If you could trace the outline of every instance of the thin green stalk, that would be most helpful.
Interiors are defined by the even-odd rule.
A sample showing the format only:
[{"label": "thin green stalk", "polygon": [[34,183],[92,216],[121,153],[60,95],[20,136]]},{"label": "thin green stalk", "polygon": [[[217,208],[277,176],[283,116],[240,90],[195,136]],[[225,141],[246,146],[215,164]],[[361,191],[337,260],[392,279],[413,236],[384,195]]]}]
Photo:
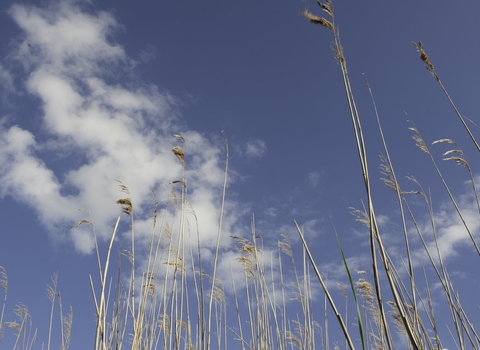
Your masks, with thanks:
[{"label": "thin green stalk", "polygon": [[358,322],[359,333],[361,340],[362,349],[366,350],[366,347],[364,337],[363,323],[362,319],[358,300],[355,285],[352,278],[350,271],[348,267],[348,264],[344,254],[343,249],[337,232],[334,225],[333,228],[336,236],[338,245],[341,253],[345,269],[346,270],[349,281],[350,286],[353,294],[356,306]]},{"label": "thin green stalk", "polygon": [[340,313],[339,312],[333,299],[319,271],[311,253],[306,242],[302,231],[298,225],[296,221],[294,221],[297,231],[302,241],[303,246],[306,251],[312,266],[319,281],[329,302],[331,307],[335,314],[346,339],[349,345],[350,349],[354,350],[355,349],[354,345],[347,328]]}]

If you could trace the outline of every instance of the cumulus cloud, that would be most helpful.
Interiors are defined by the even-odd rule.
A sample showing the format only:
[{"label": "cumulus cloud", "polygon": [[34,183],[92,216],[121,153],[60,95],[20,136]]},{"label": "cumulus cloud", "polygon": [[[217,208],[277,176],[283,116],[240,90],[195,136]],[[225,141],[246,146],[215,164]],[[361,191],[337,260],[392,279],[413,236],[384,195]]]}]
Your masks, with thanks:
[{"label": "cumulus cloud", "polygon": [[48,8],[41,8],[32,6],[14,5],[10,8],[9,14],[24,33],[24,37],[16,53],[17,59],[27,67],[37,66],[35,68],[52,69],[59,73],[66,73],[72,77],[81,73],[101,73],[107,63],[111,64],[128,59],[122,47],[111,42],[107,38],[119,27],[116,21],[109,13],[101,12],[96,15],[92,15],[81,11],[71,0],[63,2],[51,2]]},{"label": "cumulus cloud", "polygon": [[[112,15],[104,12],[93,14],[85,12],[73,2],[53,2],[46,8],[24,5],[13,5],[8,12],[24,33],[11,56],[22,64],[25,70],[19,80],[24,79],[24,89],[38,100],[41,113],[42,136],[8,123],[0,123],[0,194],[25,203],[35,210],[39,219],[56,240],[72,242],[78,251],[89,254],[94,246],[91,232],[83,226],[69,230],[70,226],[84,218],[85,213],[75,209],[88,208],[99,238],[106,238],[111,232],[113,223],[120,210],[115,201],[126,194],[119,193],[116,180],[120,180],[128,187],[137,220],[137,227],[147,229],[153,202],[152,190],[156,190],[159,200],[170,197],[171,186],[162,185],[182,178],[182,166],[171,150],[176,145],[184,148],[189,201],[198,218],[198,225],[204,247],[207,251],[215,241],[219,219],[219,211],[224,172],[224,155],[214,143],[198,132],[181,128],[175,98],[150,84],[127,80],[134,74],[135,65],[122,47],[111,40],[111,34],[120,27]],[[227,236],[242,211],[232,209],[238,205],[230,200],[223,227]],[[262,153],[262,143],[255,143],[251,152]],[[172,134],[183,134],[185,145],[176,139]],[[62,167],[58,165],[58,149],[63,153]],[[0,66],[0,74],[6,74],[4,69]]]}]

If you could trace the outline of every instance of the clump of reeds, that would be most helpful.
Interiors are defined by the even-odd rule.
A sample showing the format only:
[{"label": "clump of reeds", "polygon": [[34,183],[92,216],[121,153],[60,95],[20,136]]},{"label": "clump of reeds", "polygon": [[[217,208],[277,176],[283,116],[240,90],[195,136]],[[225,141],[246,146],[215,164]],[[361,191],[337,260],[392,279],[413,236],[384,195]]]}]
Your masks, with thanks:
[{"label": "clump of reeds", "polygon": [[[11,329],[15,332],[13,344],[13,349],[34,349],[37,339],[37,329],[33,328],[33,319],[27,306],[22,303],[18,302],[13,310],[16,319],[12,321],[4,321],[5,312],[8,290],[8,281],[6,269],[0,265],[0,285],[4,295],[2,308],[0,314],[0,346],[4,336],[5,327]],[[59,305],[59,315],[61,328],[60,333],[59,346],[61,350],[67,350],[70,344],[71,332],[73,320],[73,310],[71,306],[67,315],[63,315],[63,306],[60,292],[57,289],[58,275],[54,274],[52,278],[52,284],[47,286],[47,296],[51,303],[47,343],[42,345],[42,349],[52,349],[52,337],[54,326],[55,305]]]},{"label": "clump of reeds", "polygon": [[[241,349],[287,349],[292,347],[302,349],[314,349],[328,344],[321,339],[328,336],[314,319],[312,290],[306,249],[302,255],[302,270],[297,270],[294,255],[287,236],[283,234],[276,251],[264,250],[262,238],[256,231],[253,218],[250,233],[244,236],[232,236],[235,259],[229,261],[231,268],[231,281],[221,280],[217,271],[223,249],[220,244],[228,168],[228,145],[225,138],[226,161],[224,185],[220,194],[222,205],[220,209],[218,231],[212,260],[205,262],[201,253],[200,232],[187,230],[196,216],[188,201],[187,180],[185,169],[188,165],[187,140],[177,136],[183,147],[177,146],[171,150],[182,166],[182,179],[169,182],[167,186],[174,186],[171,197],[165,201],[165,212],[171,213],[171,222],[165,214],[160,222],[157,218],[158,203],[155,199],[150,239],[148,250],[142,259],[147,261],[140,271],[135,262],[137,255],[134,251],[136,236],[132,204],[127,186],[120,182],[120,190],[129,196],[117,201],[131,221],[131,249],[122,253],[115,283],[110,282],[111,251],[119,228],[119,216],[106,249],[106,256],[102,259],[94,225],[89,220],[82,220],[78,224],[89,224],[94,236],[99,269],[99,282],[95,283],[90,276],[97,319],[95,349],[109,349],[127,347],[133,349],[224,349],[234,340]],[[122,273],[124,257],[131,267],[128,276]],[[237,280],[232,272],[239,269],[243,272],[243,280]]]},{"label": "clump of reeds", "polygon": [[[480,349],[480,339],[462,304],[441,254],[431,196],[413,176],[407,177],[417,189],[405,191],[400,186],[382,127],[371,88],[367,81],[383,145],[380,168],[384,183],[392,190],[398,203],[404,244],[405,262],[400,270],[398,262],[391,257],[383,241],[375,210],[366,143],[348,72],[346,59],[335,21],[335,15],[332,0],[316,1],[326,17],[319,17],[306,9],[301,15],[310,22],[325,28],[333,35],[335,56],[339,64],[365,190],[365,207],[351,211],[368,230],[372,280],[367,279],[367,271],[358,271],[360,277],[355,281],[337,234],[339,248],[349,287],[339,284],[338,289],[345,302],[343,314],[337,298],[311,251],[304,230],[294,221],[303,248],[296,255],[286,234],[281,234],[276,250],[267,249],[253,219],[249,233],[230,237],[234,243],[231,248],[221,247],[222,225],[228,174],[228,144],[225,136],[226,165],[223,187],[219,194],[221,201],[217,234],[214,246],[210,247],[213,257],[207,262],[203,256],[196,215],[188,200],[186,169],[188,165],[188,141],[179,135],[174,135],[181,144],[170,149],[182,167],[182,176],[164,185],[172,187],[171,195],[164,202],[163,216],[159,217],[159,202],[154,194],[152,225],[146,248],[135,244],[139,237],[135,227],[134,205],[127,186],[119,181],[119,190],[124,194],[117,202],[129,221],[130,245],[118,257],[118,268],[112,273],[114,262],[112,253],[122,218],[117,218],[110,239],[104,247],[98,242],[94,224],[88,219],[81,220],[75,226],[87,224],[92,229],[98,266],[98,278],[90,277],[96,321],[94,349],[195,349],[202,350],[235,348],[267,350],[272,349],[325,349],[336,348],[395,349],[394,332],[404,337],[409,349],[442,349],[442,332],[436,319],[426,271],[422,270],[421,278],[412,256],[411,226],[423,246],[435,279],[443,290],[444,300],[450,314],[454,340],[459,349]],[[16,331],[15,349],[32,349],[35,343],[36,331],[32,329],[32,319],[26,306],[19,303],[14,310],[16,321],[4,322],[4,316],[8,287],[6,271],[0,266],[0,283],[5,297],[0,315],[0,342],[6,326]],[[72,323],[72,310],[64,317],[61,296],[57,289],[57,277],[55,274],[46,292],[51,302],[50,325],[46,348],[51,349],[53,316],[58,302],[62,326],[60,349],[68,349]],[[413,138],[419,149],[429,157],[478,255],[480,251],[472,231],[425,141],[416,127],[412,125]],[[480,205],[474,176],[466,155],[453,139],[443,138],[432,143],[454,145],[442,155],[467,169],[480,215]],[[427,68],[442,88],[473,143],[480,150],[475,138],[447,92],[422,42],[414,44]],[[430,232],[418,223],[410,202],[412,197],[423,199],[430,222]],[[231,281],[219,273],[219,264],[225,250],[236,258],[229,260]],[[328,309],[332,311],[341,331],[332,335]],[[315,297],[315,278],[320,285],[324,295],[323,301]],[[242,279],[236,279],[234,270],[242,273]],[[348,306],[350,301],[355,304],[354,312]],[[140,253],[144,264],[138,264]]]},{"label": "clump of reeds", "polygon": [[[307,11],[302,14],[309,22],[322,25],[333,33],[336,56],[340,65],[355,138],[367,197],[367,208],[362,213],[361,219],[370,230],[371,251],[375,288],[362,277],[356,284],[366,304],[364,317],[368,326],[371,322],[377,330],[368,334],[373,340],[370,345],[374,348],[393,348],[390,329],[392,324],[408,339],[409,347],[416,349],[437,349],[442,347],[429,293],[425,297],[418,291],[412,259],[410,252],[411,248],[406,227],[406,217],[410,216],[421,240],[436,274],[444,289],[447,304],[450,309],[459,348],[464,349],[467,341],[474,349],[479,348],[479,339],[473,326],[469,321],[450,280],[446,267],[442,259],[438,245],[432,208],[427,195],[423,191],[402,191],[398,183],[383,132],[371,89],[367,81],[367,87],[371,94],[384,147],[385,156],[382,157],[382,171],[386,185],[395,191],[400,206],[401,220],[403,225],[407,258],[407,280],[401,278],[382,241],[374,210],[374,202],[372,197],[366,148],[359,114],[356,105],[348,74],[345,56],[336,27],[332,2],[327,0],[325,4],[317,1],[320,7],[326,12],[329,19],[319,17]],[[432,253],[416,221],[414,215],[408,203],[407,196],[413,194],[422,194],[429,210],[436,251]],[[411,127],[416,145],[429,156],[460,219],[476,250],[480,254],[479,248],[462,212],[426,144],[416,127]],[[414,44],[427,68],[440,85],[474,144],[480,150],[475,138],[445,88],[421,41]],[[452,160],[468,169],[478,208],[478,198],[474,178],[464,152],[458,147],[444,153],[445,160]],[[384,270],[389,287],[386,293],[395,300],[387,303],[391,306],[390,321],[386,318],[385,303],[379,276],[380,266]],[[457,145],[451,139],[442,139],[433,143],[447,143]],[[427,314],[425,323],[421,315],[420,307]],[[349,334],[345,333],[346,341],[353,350],[353,346],[349,340]],[[335,313],[336,305],[331,301]],[[437,256],[440,266],[436,262],[435,254]],[[345,327],[339,318],[340,326]],[[433,339],[429,332],[435,333]],[[428,282],[424,282],[428,291]]]},{"label": "clump of reeds", "polygon": [[[366,344],[362,343],[363,348],[393,349],[391,324],[407,338],[411,349],[442,349],[441,341],[432,306],[432,301],[428,292],[428,283],[425,276],[426,295],[420,292],[415,277],[415,270],[411,254],[411,245],[407,228],[407,217],[410,217],[427,254],[438,279],[443,287],[447,304],[450,309],[455,330],[454,334],[459,348],[464,349],[467,343],[473,348],[478,349],[480,340],[473,326],[469,320],[456,294],[440,252],[431,201],[424,191],[401,191],[388,150],[386,139],[383,132],[372,91],[367,80],[367,87],[371,95],[383,144],[385,154],[382,158],[381,168],[385,184],[396,192],[405,241],[406,263],[406,278],[402,278],[394,263],[390,257],[384,244],[375,213],[370,181],[367,151],[360,117],[355,101],[349,78],[345,57],[336,26],[332,2],[328,0],[326,2],[316,1],[328,18],[319,17],[308,11],[302,14],[309,22],[325,27],[333,34],[335,55],[340,65],[345,90],[366,192],[366,207],[364,211],[355,211],[360,214],[360,220],[369,228],[372,265],[372,270],[374,281],[373,285],[362,277],[357,283],[357,288],[365,301],[364,330],[360,329],[371,340]],[[421,135],[416,127],[409,127],[414,133],[413,138],[420,150],[429,156],[460,219],[476,250],[480,254],[475,238],[455,198]],[[408,200],[409,196],[421,194],[428,208],[434,240],[435,251],[431,251],[432,245],[426,242],[424,233],[418,225]],[[480,147],[467,124],[450,97],[425,49],[423,42],[414,43],[427,69],[440,85],[476,148],[480,151]],[[469,172],[473,190],[480,213],[480,208],[473,174],[463,151],[458,147],[444,153],[444,160],[453,161],[465,167]],[[350,340],[350,333],[343,323],[342,319],[338,317],[339,323],[344,332],[347,344],[353,349],[354,347]],[[384,273],[389,287],[385,291],[380,278],[380,268]],[[441,139],[433,143],[446,143],[456,145],[451,139]],[[327,296],[331,299],[322,279],[317,276]],[[385,307],[387,303],[391,308],[389,321]],[[333,300],[329,303],[337,315],[336,306]],[[307,243],[299,230],[304,245],[308,252]],[[385,302],[385,293],[394,301]],[[345,263],[346,273],[350,276],[348,267]],[[417,185],[421,186],[414,178],[410,177]],[[315,262],[311,256],[311,262],[315,268]],[[428,316],[423,318],[421,310]],[[365,331],[369,326],[372,331]],[[358,322],[362,323],[360,315]]]}]

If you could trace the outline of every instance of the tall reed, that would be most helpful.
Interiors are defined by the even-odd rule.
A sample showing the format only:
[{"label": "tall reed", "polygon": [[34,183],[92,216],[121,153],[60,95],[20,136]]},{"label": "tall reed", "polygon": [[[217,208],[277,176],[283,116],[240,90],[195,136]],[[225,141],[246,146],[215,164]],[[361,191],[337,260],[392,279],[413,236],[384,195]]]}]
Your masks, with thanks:
[{"label": "tall reed", "polygon": [[[442,345],[436,322],[426,276],[425,281],[426,295],[419,291],[415,276],[415,271],[411,253],[412,249],[407,228],[408,215],[416,230],[438,279],[444,289],[445,297],[455,329],[455,338],[459,348],[464,349],[468,347],[479,349],[478,337],[473,325],[468,319],[448,274],[448,270],[441,255],[430,196],[423,191],[402,191],[399,185],[382,127],[372,91],[367,80],[367,87],[371,96],[383,145],[382,168],[385,184],[396,192],[405,243],[406,264],[405,273],[400,273],[384,245],[375,212],[370,180],[367,152],[361,121],[348,74],[347,63],[335,23],[334,8],[331,0],[325,2],[317,1],[320,8],[326,13],[326,17],[320,17],[306,10],[302,15],[311,23],[325,27],[333,35],[335,56],[340,66],[355,139],[366,192],[367,209],[361,212],[361,221],[366,224],[370,232],[371,256],[375,290],[371,290],[369,282],[361,278],[357,287],[366,301],[364,318],[367,325],[372,322],[378,326],[366,335],[370,348],[394,349],[395,345],[391,335],[393,326],[407,337],[409,349],[441,349]],[[414,133],[413,138],[420,149],[429,156],[460,219],[477,253],[479,249],[474,236],[455,198],[427,146],[416,127],[409,127]],[[425,241],[425,234],[417,223],[408,199],[412,195],[421,195],[425,201],[430,214],[430,219],[434,240],[435,251],[431,252],[431,246]],[[421,41],[414,44],[427,68],[437,81],[451,104],[474,145],[480,150],[476,140],[448,93],[427,54]],[[473,174],[464,154],[458,147],[444,153],[445,160],[452,160],[466,167],[469,172],[475,198],[478,198]],[[339,317],[339,323],[345,334],[346,341],[353,350],[350,333]],[[380,279],[380,268],[384,271],[389,287],[384,291],[384,285]],[[385,295],[395,300],[388,303],[391,308],[390,317],[387,317]],[[442,139],[433,143],[445,143],[456,144],[451,139]],[[317,276],[325,292],[329,295],[320,276]],[[337,314],[335,302],[330,301],[333,310]],[[304,246],[308,250],[307,244],[299,230]],[[410,177],[416,184],[420,185],[414,178]],[[315,266],[312,256],[311,263]],[[362,343],[362,349],[367,347]]]},{"label": "tall reed", "polygon": [[[300,250],[292,247],[289,236],[282,233],[275,248],[266,246],[252,216],[249,232],[230,237],[231,246],[221,246],[225,234],[223,225],[229,169],[229,152],[227,139],[224,133],[225,169],[223,182],[218,194],[220,206],[215,240],[212,246],[204,247],[196,213],[189,201],[190,180],[187,176],[189,164],[188,139],[175,134],[179,145],[172,148],[172,157],[176,157],[182,168],[181,176],[164,185],[171,188],[170,197],[159,200],[154,192],[151,226],[146,245],[138,243],[146,235],[137,231],[135,206],[127,185],[119,181],[118,186],[122,196],[118,202],[128,223],[128,248],[115,257],[113,247],[121,241],[122,215],[116,219],[110,238],[106,243],[98,240],[94,223],[86,218],[73,226],[87,225],[92,231],[98,268],[98,277],[90,276],[96,324],[92,347],[97,350],[124,349],[242,349],[277,350],[298,349],[356,349],[399,349],[396,333],[403,337],[409,349],[442,349],[445,341],[436,313],[430,286],[436,282],[443,291],[443,302],[448,309],[454,342],[459,349],[480,349],[480,338],[461,301],[442,254],[432,197],[413,176],[407,177],[416,190],[406,191],[401,188],[383,129],[372,89],[365,78],[374,109],[379,134],[382,140],[381,175],[386,186],[393,191],[397,202],[404,249],[404,261],[392,258],[380,227],[372,191],[370,161],[360,115],[350,81],[345,54],[339,36],[332,0],[316,1],[325,18],[305,10],[302,15],[310,22],[325,28],[333,37],[335,57],[339,64],[365,192],[365,207],[351,211],[368,229],[371,269],[361,270],[355,276],[341,242],[343,237],[333,229],[338,241],[339,259],[345,271],[345,279],[350,288],[332,286],[312,250],[305,231],[297,221],[292,221],[301,241]],[[14,310],[16,321],[4,322],[8,285],[6,270],[0,266],[0,283],[4,295],[0,318],[0,342],[6,326],[16,332],[13,349],[34,349],[37,336],[28,307],[19,303]],[[61,296],[57,288],[57,274],[46,291],[51,304],[46,350],[52,348],[55,311],[60,314],[61,326],[60,347],[65,350],[69,348],[73,317],[72,310],[64,317]],[[469,225],[462,209],[417,127],[411,126],[414,142],[429,158],[476,253],[480,255],[474,231]],[[465,154],[455,141],[445,138],[432,143],[452,145],[444,154],[444,159],[462,165],[468,172],[479,215],[480,208],[475,177]],[[472,143],[480,151],[475,137],[447,91],[425,50],[422,41],[414,44],[427,68],[444,92]],[[433,274],[414,264],[414,239],[421,243]],[[419,223],[420,214],[413,209],[412,201],[423,200],[428,216],[428,227]],[[330,312],[334,315],[339,331],[332,331]],[[220,269],[226,261],[230,272],[228,277]],[[316,296],[318,282],[323,293],[323,299]],[[211,256],[208,260],[201,254],[208,249]]]}]

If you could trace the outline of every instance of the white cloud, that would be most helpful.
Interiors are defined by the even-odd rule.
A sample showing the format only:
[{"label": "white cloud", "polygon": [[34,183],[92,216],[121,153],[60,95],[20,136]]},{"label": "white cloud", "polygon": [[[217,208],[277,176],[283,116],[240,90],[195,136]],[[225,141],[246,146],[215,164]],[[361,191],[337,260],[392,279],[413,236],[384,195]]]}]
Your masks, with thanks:
[{"label": "white cloud", "polygon": [[1,171],[0,169],[1,182],[0,193],[4,196],[8,194],[14,196],[14,198],[36,208],[41,220],[47,228],[53,228],[63,223],[65,217],[75,218],[74,208],[74,204],[70,201],[68,196],[60,196],[60,190],[61,186],[53,172],[39,159],[33,155],[33,150],[37,145],[32,134],[15,126],[9,129],[0,131],[0,157]]},{"label": "white cloud", "polygon": [[6,96],[10,93],[16,92],[15,91],[15,89],[13,77],[11,73],[1,64],[0,65],[0,92],[1,92],[4,99],[6,102]]},{"label": "white cloud", "polygon": [[320,172],[316,171],[312,172],[311,171],[308,175],[309,182],[312,187],[314,188],[318,186],[320,182],[322,176]]},{"label": "white cloud", "polygon": [[102,66],[107,63],[113,63],[126,59],[126,54],[121,46],[109,42],[108,37],[119,25],[109,13],[101,12],[97,15],[91,15],[81,11],[72,1],[50,2],[49,8],[42,9],[35,6],[13,5],[9,12],[16,23],[24,32],[24,38],[18,48],[17,57],[25,66],[38,65],[52,69],[59,73],[71,73],[75,74],[101,72]]},{"label": "white cloud", "polygon": [[[457,204],[465,221],[464,225],[454,206],[447,196],[443,196],[441,204],[438,200],[432,202],[433,218],[433,227],[427,207],[418,194],[405,197],[415,218],[415,222],[412,221],[406,207],[404,206],[410,251],[414,268],[420,268],[431,265],[430,260],[417,230],[418,229],[435,264],[439,267],[439,260],[438,251],[447,267],[450,267],[450,275],[454,274],[453,260],[465,254],[477,255],[474,246],[465,226],[466,225],[477,243],[480,244],[480,222],[479,211],[473,191],[469,181],[460,193],[455,194]],[[401,274],[406,273],[404,266],[407,256],[403,231],[398,210],[394,215],[391,211],[388,215],[376,214],[384,246]],[[364,227],[358,237],[368,238],[368,229]],[[368,244],[366,240],[361,244]],[[476,178],[477,184],[480,178]],[[437,199],[441,194],[437,194]],[[433,231],[435,227],[435,236]]]},{"label": "white cloud", "polygon": [[247,143],[245,152],[248,157],[256,158],[260,158],[264,156],[265,155],[267,151],[267,147],[265,142],[261,140],[252,140]]},{"label": "white cloud", "polygon": [[[174,97],[160,92],[154,86],[126,81],[127,77],[134,75],[134,65],[122,47],[112,42],[109,36],[120,26],[109,13],[87,14],[72,2],[53,3],[47,8],[22,5],[12,5],[9,13],[23,31],[23,36],[12,56],[25,66],[25,86],[28,92],[39,100],[42,113],[42,128],[48,133],[47,137],[36,139],[32,133],[17,126],[0,125],[0,195],[9,195],[33,208],[44,225],[56,240],[70,240],[80,252],[89,253],[94,247],[91,233],[85,225],[71,230],[68,228],[86,215],[77,208],[87,208],[91,212],[97,235],[104,239],[110,235],[115,218],[121,211],[115,200],[127,196],[118,191],[116,180],[120,180],[129,188],[138,229],[148,230],[153,201],[151,191],[155,190],[160,201],[170,196],[171,187],[161,185],[182,178],[182,167],[170,149],[180,143],[171,135],[180,133],[185,137],[186,167],[188,198],[197,214],[203,249],[210,250],[216,239],[224,174],[222,152],[209,140],[197,132],[181,129]],[[229,201],[226,206],[223,228],[226,238],[234,229],[235,223],[241,213],[235,202]],[[56,154],[52,150],[61,149],[64,154],[80,158],[75,162],[65,162],[61,169],[54,166]],[[263,143],[255,143],[251,151],[260,154]]]},{"label": "white cloud", "polygon": [[[473,244],[465,226],[457,212],[452,204],[448,202],[443,204],[439,210],[434,215],[436,233],[439,252],[444,260],[458,256],[459,250],[469,246],[472,253],[474,248]],[[480,220],[477,206],[473,195],[469,194],[462,196],[458,203],[463,217],[468,228],[478,244],[480,236]],[[426,220],[420,226],[421,232],[426,240],[428,249],[435,261],[438,261],[437,249],[430,222]],[[413,259],[417,265],[425,264],[428,260],[427,255],[423,247],[415,250]],[[418,236],[417,232],[411,235]],[[415,237],[416,241],[420,240]]]}]

